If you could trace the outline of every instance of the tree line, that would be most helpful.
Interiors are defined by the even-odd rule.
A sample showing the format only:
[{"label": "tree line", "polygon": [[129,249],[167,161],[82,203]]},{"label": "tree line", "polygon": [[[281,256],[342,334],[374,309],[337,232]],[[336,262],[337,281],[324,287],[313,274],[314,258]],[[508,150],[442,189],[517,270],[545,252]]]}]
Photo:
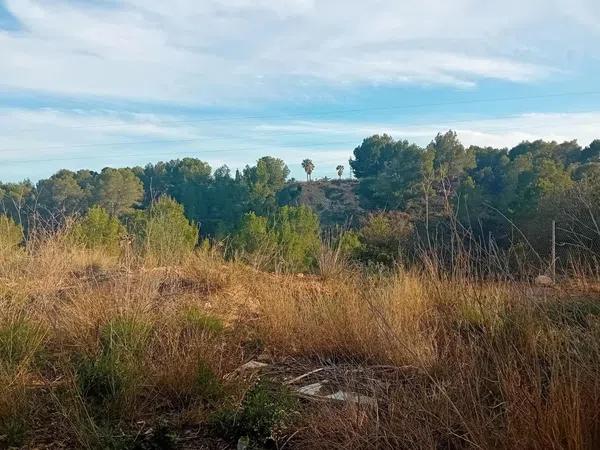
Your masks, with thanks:
[{"label": "tree line", "polygon": [[[369,136],[355,149],[349,164],[357,186],[351,188],[364,210],[356,236],[345,238],[363,249],[360,253],[363,257],[388,261],[416,235],[420,242],[435,247],[465,236],[484,246],[492,240],[501,249],[527,248],[540,257],[548,250],[549,227],[552,220],[557,220],[560,241],[574,253],[597,256],[600,248],[600,139],[583,148],[575,140],[561,143],[544,141],[524,142],[510,149],[462,145],[454,131],[438,135],[425,147],[384,135]],[[0,183],[0,199],[4,213],[27,230],[38,220],[57,227],[67,217],[83,215],[93,207],[100,207],[109,215],[130,223],[138,212],[146,210],[162,197],[168,197],[180,204],[188,220],[200,226],[202,236],[220,239],[233,235],[240,246],[250,247],[257,242],[247,232],[252,230],[274,245],[290,239],[287,232],[294,222],[303,223],[299,227],[319,231],[318,220],[307,216],[307,210],[281,209],[289,204],[289,185],[302,189],[302,184],[289,179],[290,170],[283,160],[265,155],[254,165],[233,172],[225,165],[214,170],[203,160],[188,158],[130,168],[106,168],[99,172],[62,170],[39,182]],[[315,165],[309,158],[301,162],[310,183]],[[314,258],[304,251],[294,251],[297,258],[306,266]],[[326,183],[343,183],[344,166],[340,164],[334,169],[339,179]],[[315,240],[310,237],[308,247],[316,249]],[[465,232],[458,238],[457,228]]]}]

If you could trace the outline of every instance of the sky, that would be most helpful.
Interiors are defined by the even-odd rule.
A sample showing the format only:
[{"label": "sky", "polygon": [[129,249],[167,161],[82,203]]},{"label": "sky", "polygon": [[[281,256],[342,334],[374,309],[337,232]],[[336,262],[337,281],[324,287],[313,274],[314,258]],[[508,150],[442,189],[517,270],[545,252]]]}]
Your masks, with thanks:
[{"label": "sky", "polygon": [[311,158],[316,166],[314,177],[335,176],[335,166],[347,163],[355,147],[366,137],[379,132],[426,146],[438,132],[454,129],[464,144],[511,147],[522,141],[540,138],[559,141],[576,139],[584,146],[600,135],[600,1],[593,0],[0,0],[0,181],[39,180],[62,168],[75,169],[132,166],[185,157],[197,157],[216,167],[226,164],[233,169],[252,164],[263,154],[284,158],[296,178],[302,178],[301,159]]}]

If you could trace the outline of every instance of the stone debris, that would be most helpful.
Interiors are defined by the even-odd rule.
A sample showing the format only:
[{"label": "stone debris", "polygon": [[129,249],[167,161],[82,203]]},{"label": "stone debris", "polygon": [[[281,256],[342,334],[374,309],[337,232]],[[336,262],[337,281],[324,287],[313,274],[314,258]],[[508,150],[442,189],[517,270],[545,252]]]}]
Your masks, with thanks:
[{"label": "stone debris", "polygon": [[349,403],[353,403],[374,406],[376,406],[377,402],[375,398],[363,395],[353,392],[338,391],[334,393],[326,396],[325,398],[339,401],[343,401]]},{"label": "stone debris", "polygon": [[324,382],[318,382],[309,385],[303,386],[297,389],[297,392],[304,395],[314,396],[318,396],[324,384]]},{"label": "stone debris", "polygon": [[554,284],[554,282],[551,277],[544,275],[540,275],[535,278],[535,284],[539,286],[550,286]]},{"label": "stone debris", "polygon": [[264,368],[268,366],[269,366],[269,364],[261,362],[254,360],[252,360],[248,362],[239,367],[238,370],[242,371],[249,370],[256,370]]},{"label": "stone debris", "polygon": [[300,394],[320,399],[338,401],[363,405],[376,406],[377,402],[375,398],[360,394],[355,392],[343,391],[337,391],[331,394],[323,395],[321,394],[321,390],[328,381],[329,380],[324,380],[324,381],[311,384],[297,388],[296,391]]}]

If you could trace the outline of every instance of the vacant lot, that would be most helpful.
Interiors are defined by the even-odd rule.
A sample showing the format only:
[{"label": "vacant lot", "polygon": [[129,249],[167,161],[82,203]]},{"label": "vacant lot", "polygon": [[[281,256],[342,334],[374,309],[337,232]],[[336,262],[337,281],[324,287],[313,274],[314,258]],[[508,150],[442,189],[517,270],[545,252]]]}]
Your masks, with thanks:
[{"label": "vacant lot", "polygon": [[415,271],[370,273],[342,266],[311,276],[262,273],[246,265],[226,261],[210,250],[198,251],[179,266],[159,267],[130,256],[113,257],[72,247],[57,237],[3,253],[0,268],[0,445],[33,448],[236,448],[395,448],[454,449],[466,448],[589,449],[600,447],[600,293],[591,280],[566,281],[558,286],[541,288],[524,283],[483,283]]}]

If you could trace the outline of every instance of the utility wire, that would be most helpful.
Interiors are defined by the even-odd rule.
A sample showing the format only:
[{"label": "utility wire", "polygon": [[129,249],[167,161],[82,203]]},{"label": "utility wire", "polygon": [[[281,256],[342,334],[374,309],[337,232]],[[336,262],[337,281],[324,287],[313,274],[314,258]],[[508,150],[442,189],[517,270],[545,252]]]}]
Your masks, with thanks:
[{"label": "utility wire", "polygon": [[[479,99],[458,100],[454,101],[389,106],[385,107],[355,108],[333,110],[309,113],[311,117],[318,117],[349,113],[386,111],[401,110],[447,106],[475,104],[507,102],[513,101],[568,97],[579,96],[591,96],[600,95],[600,91],[580,91],[578,92],[568,92],[533,95]],[[306,117],[308,113],[279,113],[273,114],[238,116],[216,117],[207,117],[194,119],[146,121],[137,124],[158,125],[164,125],[226,121],[237,120],[249,120],[270,119],[291,118]],[[61,127],[69,129],[87,129],[111,127],[119,126],[119,123],[99,123],[101,124]],[[13,130],[18,132],[35,131],[37,128],[22,128]],[[135,115],[142,115],[148,113],[132,113]]]},{"label": "utility wire", "polygon": [[[177,139],[164,139],[154,140],[128,141],[93,143],[52,145],[24,149],[15,147],[11,148],[9,147],[0,149],[0,153],[8,153],[41,150],[66,149],[102,147],[142,145],[161,144],[182,144],[194,142],[208,142],[221,140],[227,138],[219,137],[197,137],[199,138]],[[514,114],[473,119],[467,119],[448,121],[431,121],[415,122],[398,126],[408,128],[418,126],[435,126],[444,127],[464,123],[468,123],[491,122],[502,119],[521,118],[529,113],[520,113]],[[301,136],[307,134],[314,134],[314,130],[307,130],[295,133],[281,133],[268,137],[279,138],[283,138],[293,136]],[[281,146],[280,144],[267,142],[259,145],[266,145]],[[571,111],[570,114],[577,113],[583,114],[591,111]],[[526,125],[526,129],[536,128],[535,125]],[[89,158],[97,158],[93,156]]]}]

